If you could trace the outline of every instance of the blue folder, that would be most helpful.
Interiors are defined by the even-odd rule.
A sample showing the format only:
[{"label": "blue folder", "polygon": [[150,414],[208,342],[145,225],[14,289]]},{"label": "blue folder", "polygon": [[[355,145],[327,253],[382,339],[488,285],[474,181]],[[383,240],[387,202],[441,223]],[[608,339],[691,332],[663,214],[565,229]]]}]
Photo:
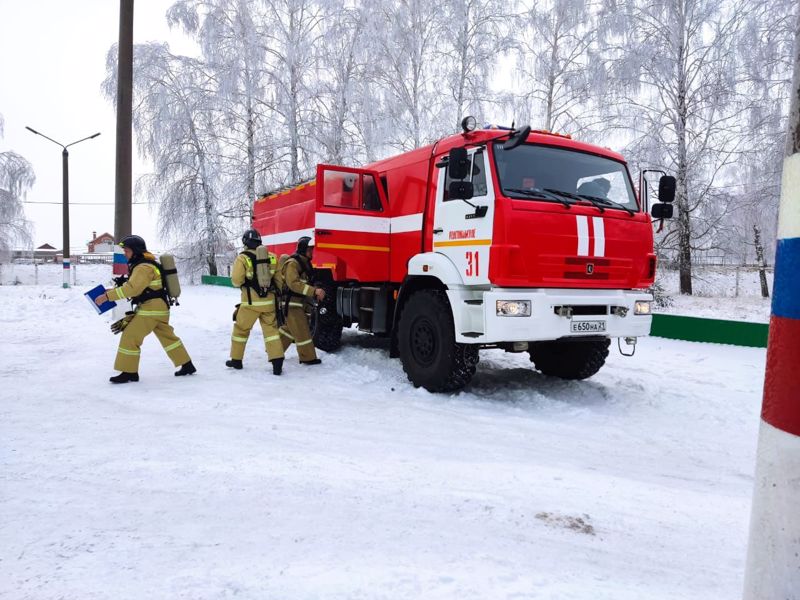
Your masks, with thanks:
[{"label": "blue folder", "polygon": [[115,307],[116,306],[116,302],[108,300],[99,306],[95,302],[96,298],[105,293],[105,288],[103,285],[99,285],[84,294],[84,295],[99,315],[102,314]]}]

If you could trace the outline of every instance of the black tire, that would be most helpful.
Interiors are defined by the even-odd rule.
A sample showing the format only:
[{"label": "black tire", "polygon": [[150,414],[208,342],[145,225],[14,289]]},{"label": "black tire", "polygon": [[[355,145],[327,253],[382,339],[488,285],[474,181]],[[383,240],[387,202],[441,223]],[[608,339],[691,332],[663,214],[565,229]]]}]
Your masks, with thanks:
[{"label": "black tire", "polygon": [[341,341],[343,326],[342,318],[336,313],[336,293],[334,287],[326,285],[322,286],[326,293],[325,300],[319,303],[317,311],[314,312],[310,318],[310,327],[313,332],[313,339],[315,347],[326,352],[336,352],[341,346]]},{"label": "black tire", "polygon": [[404,370],[415,387],[423,387],[430,392],[451,392],[463,388],[474,375],[479,358],[477,345],[456,343],[455,339],[454,324],[449,303],[444,292],[435,290],[423,290],[415,293],[410,297],[401,313],[398,328],[399,351]]},{"label": "black tire", "polygon": [[597,373],[604,364],[609,352],[610,340],[577,341],[561,341],[533,342],[529,349],[530,359],[538,370],[547,375],[572,380],[579,380],[588,378]]}]

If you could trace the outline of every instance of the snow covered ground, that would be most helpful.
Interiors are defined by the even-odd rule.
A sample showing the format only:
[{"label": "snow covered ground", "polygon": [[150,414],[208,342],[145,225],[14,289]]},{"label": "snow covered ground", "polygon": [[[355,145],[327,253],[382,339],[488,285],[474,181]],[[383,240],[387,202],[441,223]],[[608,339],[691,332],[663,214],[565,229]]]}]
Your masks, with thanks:
[{"label": "snow covered ground", "polygon": [[633,359],[613,353],[603,371],[586,382],[565,382],[538,375],[523,355],[485,352],[472,385],[460,395],[433,395],[408,385],[399,361],[389,359],[382,340],[349,331],[345,348],[316,367],[299,366],[293,349],[281,379],[268,374],[259,332],[249,343],[243,372],[225,369],[236,290],[188,286],[172,320],[200,372],[179,380],[153,337],[144,343],[140,383],[113,387],[108,381],[118,338],[108,333],[108,321],[95,315],[78,290],[23,285],[0,287],[0,597],[13,599],[268,598],[352,598],[733,599],[741,594],[765,351],[645,338]]},{"label": "snow covered ground", "polygon": [[[657,280],[671,298],[671,306],[656,309],[656,312],[719,319],[768,323],[771,312],[771,298],[762,298],[759,275],[757,269],[729,267],[694,267],[693,296],[682,296],[679,292],[678,272],[664,269],[658,271]],[[773,277],[772,272],[767,272],[767,277],[770,293],[772,289]]]}]

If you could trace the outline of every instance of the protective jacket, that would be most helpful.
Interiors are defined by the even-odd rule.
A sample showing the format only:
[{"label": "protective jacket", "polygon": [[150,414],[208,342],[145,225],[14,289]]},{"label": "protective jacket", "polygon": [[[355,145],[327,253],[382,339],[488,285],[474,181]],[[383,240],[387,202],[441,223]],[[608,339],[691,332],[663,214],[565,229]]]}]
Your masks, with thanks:
[{"label": "protective jacket", "polygon": [[149,253],[145,253],[139,257],[134,258],[128,265],[128,279],[120,286],[105,291],[110,300],[117,301],[127,299],[139,306],[139,310],[169,310],[160,269],[155,260],[155,256]]},{"label": "protective jacket", "polygon": [[169,306],[167,302],[160,271],[152,254],[146,253],[133,259],[128,267],[129,275],[128,280],[118,287],[106,290],[108,298],[115,301],[129,299],[136,307],[135,313],[132,319],[122,332],[114,367],[116,370],[137,374],[143,340],[151,332],[155,334],[168,356],[176,367],[185,364],[191,360],[181,340],[175,334],[173,329],[169,324]]},{"label": "protective jacket", "polygon": [[307,257],[294,254],[285,262],[283,270],[284,288],[295,298],[294,303],[302,307],[303,303],[301,299],[313,297],[315,288],[311,282],[313,275],[313,270]]}]

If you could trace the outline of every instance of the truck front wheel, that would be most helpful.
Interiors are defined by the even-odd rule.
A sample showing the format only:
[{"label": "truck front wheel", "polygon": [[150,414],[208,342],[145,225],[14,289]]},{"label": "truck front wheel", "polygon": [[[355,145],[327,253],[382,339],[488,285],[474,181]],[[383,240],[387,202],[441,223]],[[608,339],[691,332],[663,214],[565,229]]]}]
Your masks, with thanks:
[{"label": "truck front wheel", "polygon": [[474,375],[478,361],[478,346],[469,344],[462,344],[455,342],[454,324],[449,303],[444,292],[436,290],[421,290],[411,296],[400,314],[398,334],[400,357],[406,374],[415,387],[423,387],[431,392],[451,392],[463,388]]},{"label": "truck front wheel", "polygon": [[585,379],[597,373],[604,364],[609,352],[610,339],[595,341],[558,341],[532,342],[529,349],[530,359],[538,370],[546,375],[575,380]]},{"label": "truck front wheel", "polygon": [[317,311],[310,317],[310,326],[313,333],[313,339],[315,347],[326,352],[335,352],[341,347],[341,343],[343,324],[341,317],[336,313],[336,291],[334,287],[329,285],[323,285],[326,295],[325,300],[319,303]]}]

